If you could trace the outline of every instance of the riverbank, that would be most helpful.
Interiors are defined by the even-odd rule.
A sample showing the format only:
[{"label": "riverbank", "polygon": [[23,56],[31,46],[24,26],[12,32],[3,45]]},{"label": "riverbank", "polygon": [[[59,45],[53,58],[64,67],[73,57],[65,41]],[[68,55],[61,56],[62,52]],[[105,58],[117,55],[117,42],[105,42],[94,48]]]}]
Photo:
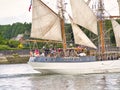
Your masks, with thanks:
[{"label": "riverbank", "polygon": [[13,64],[26,63],[28,62],[30,56],[29,55],[29,50],[3,50],[1,51],[0,52],[0,64]]},{"label": "riverbank", "polygon": [[27,63],[29,59],[29,56],[25,55],[21,55],[23,56],[0,56],[0,64],[16,64],[23,63]]}]

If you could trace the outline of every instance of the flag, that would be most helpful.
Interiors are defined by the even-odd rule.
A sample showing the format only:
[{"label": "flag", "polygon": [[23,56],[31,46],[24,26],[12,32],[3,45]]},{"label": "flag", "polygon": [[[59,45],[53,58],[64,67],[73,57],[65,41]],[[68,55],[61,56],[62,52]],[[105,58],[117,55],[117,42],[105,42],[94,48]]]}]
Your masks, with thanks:
[{"label": "flag", "polygon": [[30,4],[29,8],[29,12],[30,12],[32,5]]},{"label": "flag", "polygon": [[31,0],[29,8],[29,12],[30,12],[32,5],[32,0]]}]

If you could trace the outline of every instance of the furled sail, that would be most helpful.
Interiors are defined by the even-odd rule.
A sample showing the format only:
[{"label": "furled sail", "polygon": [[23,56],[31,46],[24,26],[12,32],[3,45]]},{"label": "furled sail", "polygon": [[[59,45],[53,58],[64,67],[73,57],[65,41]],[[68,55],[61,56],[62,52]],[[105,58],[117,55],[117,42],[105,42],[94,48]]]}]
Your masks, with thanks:
[{"label": "furled sail", "polygon": [[119,47],[120,47],[120,25],[118,24],[119,23],[114,20],[111,20],[112,22],[113,29],[115,37],[116,42],[116,46]]},{"label": "furled sail", "polygon": [[36,38],[44,39],[49,40],[51,40],[62,41],[61,30],[60,22],[60,18],[48,7],[40,0],[34,0],[33,4],[31,5],[33,5],[32,10],[33,14],[32,15],[32,24],[31,37]]},{"label": "furled sail", "polygon": [[75,44],[77,44],[87,46],[93,48],[97,49],[95,48],[97,48],[92,42],[84,33],[77,25],[72,22],[72,27],[74,36]]},{"label": "furled sail", "polygon": [[70,0],[72,11],[73,17],[73,21],[78,24],[86,28],[95,34],[98,34],[97,29],[97,19],[93,12],[92,11],[85,2],[84,0]]}]

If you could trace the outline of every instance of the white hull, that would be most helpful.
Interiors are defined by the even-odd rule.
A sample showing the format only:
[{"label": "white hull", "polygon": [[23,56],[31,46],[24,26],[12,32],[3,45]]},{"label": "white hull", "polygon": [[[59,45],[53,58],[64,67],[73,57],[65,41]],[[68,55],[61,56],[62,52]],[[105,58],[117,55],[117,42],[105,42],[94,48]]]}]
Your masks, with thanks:
[{"label": "white hull", "polygon": [[87,74],[102,73],[109,73],[116,72],[120,72],[120,60],[109,60],[107,61],[103,61],[87,62],[28,62],[28,64],[30,64],[33,68],[34,69],[41,72],[43,74],[70,74],[74,75],[81,74]]}]

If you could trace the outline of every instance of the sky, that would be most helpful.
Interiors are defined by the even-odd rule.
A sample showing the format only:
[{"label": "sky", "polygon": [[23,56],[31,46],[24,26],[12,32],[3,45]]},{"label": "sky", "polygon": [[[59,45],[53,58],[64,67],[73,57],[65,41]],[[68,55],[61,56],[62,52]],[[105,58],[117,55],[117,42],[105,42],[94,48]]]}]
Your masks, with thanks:
[{"label": "sky", "polygon": [[[22,23],[27,22],[28,22],[28,23],[32,21],[31,15],[32,17],[32,10],[30,13],[29,10],[28,11],[30,4],[31,0],[0,0],[0,25],[10,24],[18,22],[24,22]],[[107,11],[113,13],[113,15],[116,15],[116,12],[118,15],[118,11],[117,9],[119,8],[116,8],[117,4],[117,0],[104,0],[106,5],[107,5]],[[53,0],[49,0],[50,1],[55,1]],[[45,1],[49,1],[47,0],[45,0]],[[92,0],[95,1],[97,0]],[[84,0],[86,1],[88,0]],[[115,11],[114,9],[115,7]]]},{"label": "sky", "polygon": [[17,22],[31,22],[31,12],[29,12],[30,0],[0,0],[0,25],[11,24]]},{"label": "sky", "polygon": [[111,15],[119,15],[119,12],[117,0],[103,0],[105,5],[103,6],[105,6],[105,10]]}]

